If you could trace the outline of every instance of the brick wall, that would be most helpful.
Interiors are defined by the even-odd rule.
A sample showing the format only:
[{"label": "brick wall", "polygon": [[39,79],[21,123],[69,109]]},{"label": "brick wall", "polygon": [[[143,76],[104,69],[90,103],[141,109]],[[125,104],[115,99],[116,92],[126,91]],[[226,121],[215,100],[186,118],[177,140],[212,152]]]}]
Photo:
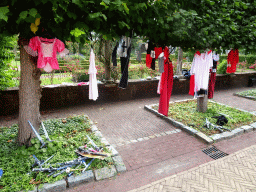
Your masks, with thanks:
[{"label": "brick wall", "polygon": [[[83,103],[95,102],[90,100],[89,99],[89,86],[65,85],[59,85],[57,86],[47,86],[42,88],[41,110],[52,109],[71,105],[75,105]],[[157,93],[158,80],[147,80],[143,81],[135,80],[130,80],[127,89],[120,89],[117,85],[111,86],[106,86],[103,84],[98,84],[99,93],[99,97],[97,102],[117,101],[130,100],[138,98],[155,97],[159,96]],[[230,75],[217,75],[215,87],[216,90],[221,89],[225,89],[239,87],[248,87],[249,76],[255,75],[256,77],[256,72],[252,73],[241,73],[234,76]],[[18,88],[14,88],[4,91],[0,91],[0,116],[6,115],[10,115],[18,113],[19,104],[18,97]],[[175,79],[174,81],[172,94],[188,94],[189,88],[189,80],[183,79]]]}]

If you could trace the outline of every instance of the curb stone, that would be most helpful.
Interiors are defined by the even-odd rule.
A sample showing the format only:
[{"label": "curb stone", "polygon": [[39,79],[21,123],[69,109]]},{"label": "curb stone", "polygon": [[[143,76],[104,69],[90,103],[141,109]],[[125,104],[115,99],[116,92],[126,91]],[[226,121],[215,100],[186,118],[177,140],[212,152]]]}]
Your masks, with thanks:
[{"label": "curb stone", "polygon": [[54,183],[50,184],[44,184],[42,189],[38,189],[38,192],[60,192],[66,190],[66,186],[67,184],[65,180],[61,180]]},{"label": "curb stone", "polygon": [[117,172],[115,168],[115,166],[111,166],[110,168],[106,167],[96,170],[95,171],[95,175],[96,181],[108,178],[115,176]]},{"label": "curb stone", "polygon": [[126,170],[125,164],[124,163],[121,157],[122,156],[116,156],[112,158],[114,162],[114,164],[116,168],[117,172],[122,173],[120,172],[125,172]]},{"label": "curb stone", "polygon": [[[249,125],[253,127],[253,131],[254,130],[256,129],[256,122],[252,124]],[[255,113],[255,115],[256,115],[256,114]]]},{"label": "curb stone", "polygon": [[74,187],[80,184],[92,181],[94,179],[94,175],[92,170],[88,170],[90,171],[86,171],[86,172],[76,176],[72,176],[68,178],[68,184],[69,188]]},{"label": "curb stone", "polygon": [[110,169],[107,167],[93,171],[95,172],[94,174],[92,170],[86,171],[86,172],[76,176],[72,176],[68,178],[67,177],[67,181],[63,180],[61,180],[51,184],[47,184],[49,183],[43,185],[43,189],[42,187],[40,190],[38,186],[34,191],[31,192],[52,192],[65,191],[67,188],[71,188],[83,183],[90,182],[94,180],[100,180],[112,177],[116,175],[116,174],[120,172],[121,173],[126,171],[126,167],[122,160],[121,156],[116,156],[119,155],[119,154],[115,148],[111,145],[109,143],[102,135],[101,133],[95,124],[91,121],[87,115],[85,115],[89,121],[90,126],[92,127],[92,131],[95,135],[99,137],[102,143],[106,145],[106,149],[107,148],[111,151],[112,155],[112,159],[114,163],[115,164],[110,167]]},{"label": "curb stone", "polygon": [[[173,126],[181,128],[181,130],[183,130],[188,133],[194,136],[195,136],[208,144],[212,144],[214,142],[220,141],[225,139],[229,139],[244,133],[250,132],[256,129],[256,122],[252,124],[248,125],[245,125],[240,128],[237,128],[233,130],[230,132],[225,132],[208,136],[197,130],[191,127],[187,126],[182,123],[175,120],[169,117],[167,117],[159,113],[154,109],[153,108],[153,107],[159,105],[157,104],[153,104],[149,105],[145,105],[144,108],[144,109],[149,111],[155,114],[173,125]],[[195,100],[197,99],[188,99],[186,100],[179,100],[174,102],[170,102],[170,104],[175,103],[177,103]],[[231,107],[240,111],[241,111],[252,114],[252,115],[256,115],[255,113],[251,112],[241,109],[235,107]],[[230,107],[230,106],[210,100],[209,102],[216,103],[223,106]]]}]

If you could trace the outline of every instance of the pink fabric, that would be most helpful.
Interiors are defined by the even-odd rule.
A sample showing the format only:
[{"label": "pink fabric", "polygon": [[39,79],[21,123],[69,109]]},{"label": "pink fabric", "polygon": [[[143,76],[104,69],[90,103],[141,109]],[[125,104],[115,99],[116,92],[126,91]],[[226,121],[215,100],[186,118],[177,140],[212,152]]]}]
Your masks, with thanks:
[{"label": "pink fabric", "polygon": [[49,39],[36,36],[32,38],[31,37],[29,44],[29,48],[30,46],[33,50],[38,52],[38,58],[37,67],[39,68],[43,68],[45,67],[47,63],[49,63],[52,69],[59,69],[59,67],[57,59],[57,52],[61,52],[64,51],[65,47],[64,43],[58,39]]}]

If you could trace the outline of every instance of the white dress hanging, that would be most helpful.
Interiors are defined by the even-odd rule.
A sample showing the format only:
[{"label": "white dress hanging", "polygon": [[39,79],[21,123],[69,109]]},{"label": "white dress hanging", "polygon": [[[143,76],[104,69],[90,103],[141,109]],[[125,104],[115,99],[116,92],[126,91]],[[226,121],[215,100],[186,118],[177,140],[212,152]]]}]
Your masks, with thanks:
[{"label": "white dress hanging", "polygon": [[89,72],[88,70],[89,78],[89,98],[90,100],[94,100],[95,101],[98,97],[98,91],[97,80],[96,76],[97,70],[95,66],[95,55],[93,51],[93,49],[91,49],[89,63],[90,61]]},{"label": "white dress hanging", "polygon": [[195,88],[194,86],[195,97],[199,96],[198,95],[198,91],[203,90],[208,90],[209,74],[209,69],[213,66],[212,51],[208,51],[210,52],[207,52],[199,54],[196,53],[194,56],[190,73],[195,75]]}]

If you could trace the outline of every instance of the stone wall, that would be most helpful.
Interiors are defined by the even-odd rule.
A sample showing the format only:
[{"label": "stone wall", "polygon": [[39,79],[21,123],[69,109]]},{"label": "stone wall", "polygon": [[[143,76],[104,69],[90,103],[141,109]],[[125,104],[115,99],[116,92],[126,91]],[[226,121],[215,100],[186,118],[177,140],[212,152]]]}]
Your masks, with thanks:
[{"label": "stone wall", "polygon": [[[65,106],[75,105],[83,103],[95,102],[96,101],[89,100],[89,86],[87,85],[77,86],[77,84],[73,84],[71,85],[58,85],[44,86],[42,90],[41,107],[40,105],[41,110],[54,109],[59,108]],[[96,102],[119,101],[130,100],[139,98],[156,97],[160,96],[157,93],[158,79],[152,80],[130,80],[127,89],[122,89],[118,88],[117,84],[112,85],[98,84],[99,93],[99,97]],[[256,71],[251,73],[238,73],[234,75],[217,75],[216,80],[215,89],[226,89],[238,87],[248,87],[249,76],[256,76]],[[0,116],[16,114],[18,113],[19,104],[18,97],[18,88],[14,88],[3,91],[0,91]],[[189,80],[183,79],[174,79],[172,95],[179,94],[188,94],[189,88]]]}]

